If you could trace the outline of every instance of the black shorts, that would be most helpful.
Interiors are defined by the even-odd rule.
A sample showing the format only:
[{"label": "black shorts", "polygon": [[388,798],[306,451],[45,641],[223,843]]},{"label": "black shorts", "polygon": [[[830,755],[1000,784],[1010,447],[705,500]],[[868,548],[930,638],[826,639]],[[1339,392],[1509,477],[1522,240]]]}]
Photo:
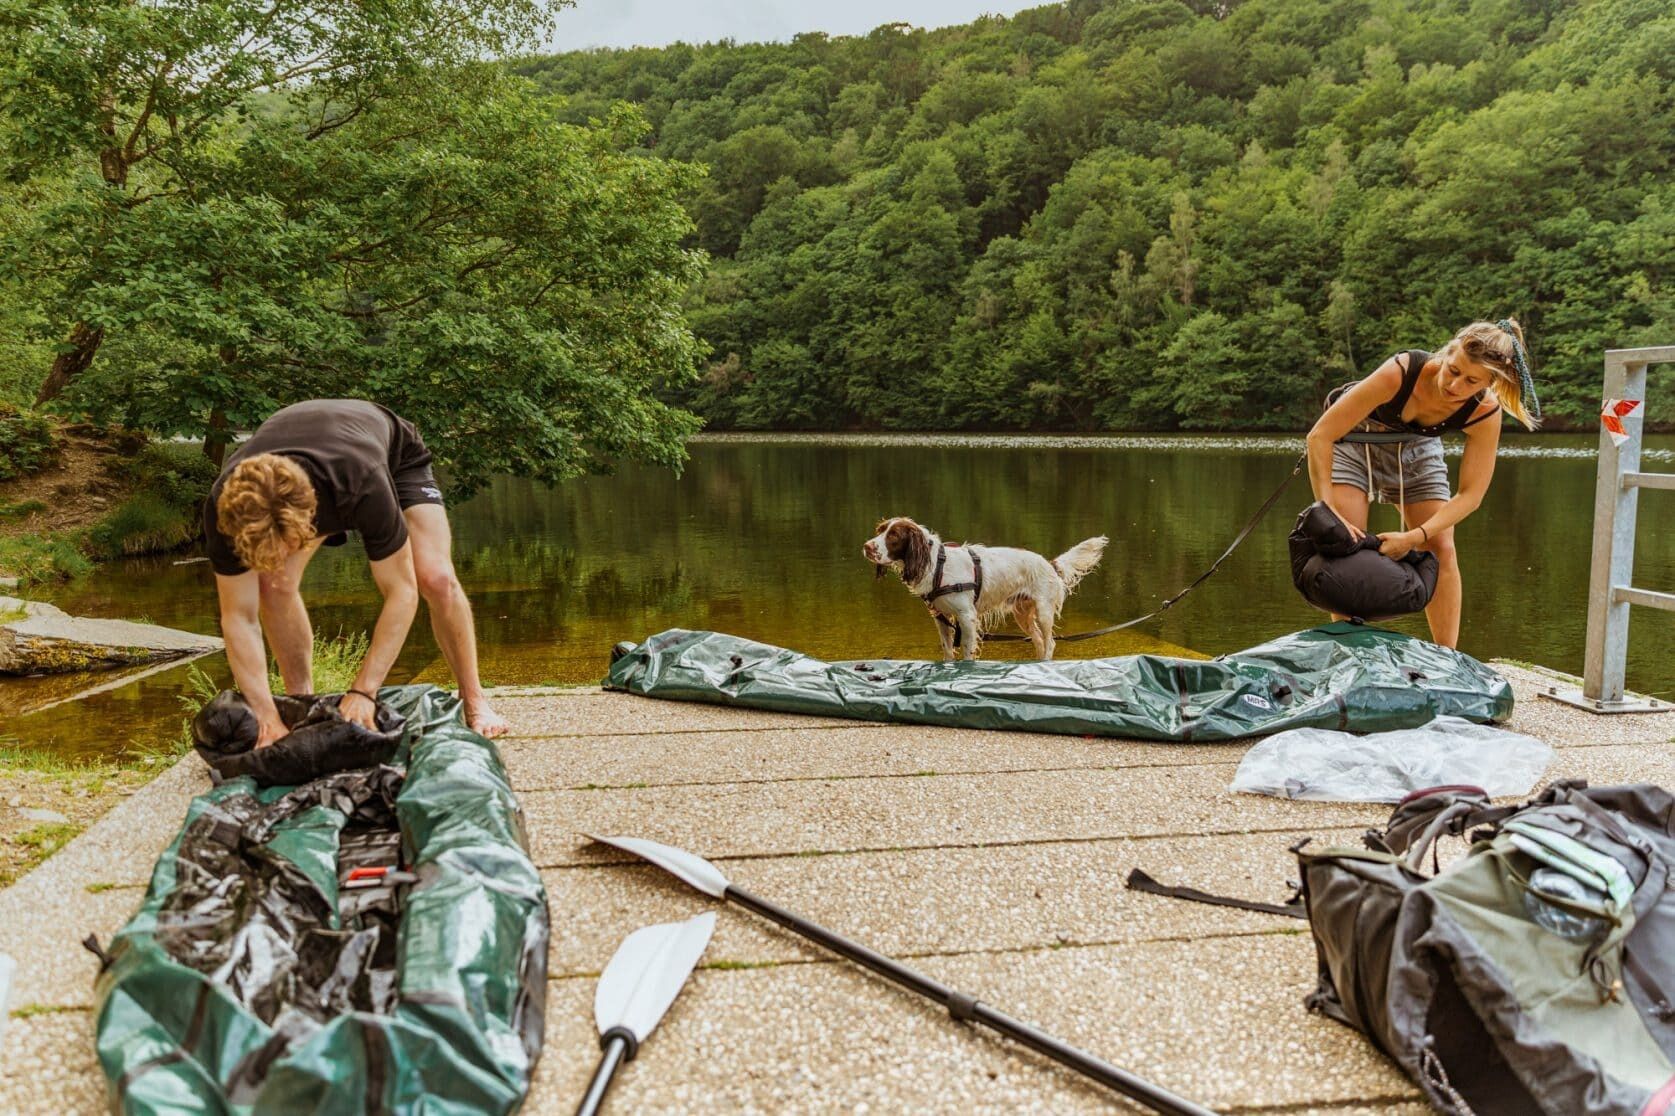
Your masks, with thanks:
[{"label": "black shorts", "polygon": [[[395,423],[390,450],[391,476],[399,510],[404,511],[411,507],[424,504],[445,505],[444,497],[433,471],[433,456],[412,423],[398,416],[393,416]],[[346,545],[347,532],[339,532],[325,536],[322,545],[334,547]]]},{"label": "black shorts", "polygon": [[412,423],[397,415],[395,433],[392,439],[392,477],[399,507],[403,509],[422,504],[445,505],[444,497],[433,472],[433,456]]}]

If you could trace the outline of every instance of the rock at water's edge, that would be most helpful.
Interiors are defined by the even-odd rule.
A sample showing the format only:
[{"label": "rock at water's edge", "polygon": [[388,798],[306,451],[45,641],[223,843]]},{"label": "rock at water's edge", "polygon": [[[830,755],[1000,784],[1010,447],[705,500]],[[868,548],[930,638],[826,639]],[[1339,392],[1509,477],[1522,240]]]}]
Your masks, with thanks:
[{"label": "rock at water's edge", "polygon": [[0,595],[0,616],[21,611],[25,616],[0,624],[0,674],[24,675],[106,669],[199,655],[221,649],[221,639],[128,621],[73,617],[49,604]]}]

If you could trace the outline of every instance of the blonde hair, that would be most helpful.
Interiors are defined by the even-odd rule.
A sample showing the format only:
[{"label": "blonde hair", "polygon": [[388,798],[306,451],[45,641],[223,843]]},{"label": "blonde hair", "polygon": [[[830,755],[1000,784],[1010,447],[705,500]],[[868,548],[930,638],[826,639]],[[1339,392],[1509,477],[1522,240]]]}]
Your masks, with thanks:
[{"label": "blonde hair", "polygon": [[[1532,413],[1525,395],[1528,362],[1522,329],[1515,319],[1507,318],[1500,322],[1476,321],[1461,329],[1444,348],[1443,355],[1451,356],[1457,353],[1489,369],[1491,373],[1490,390],[1498,404],[1531,431],[1536,429],[1540,421],[1539,409]],[[1529,386],[1529,399],[1534,400],[1533,381]]]},{"label": "blonde hair", "polygon": [[309,542],[315,535],[314,522],[318,499],[306,473],[296,462],[277,454],[256,454],[238,463],[227,478],[217,501],[217,527],[228,538],[238,559],[250,569],[265,572],[277,571],[290,553]]}]

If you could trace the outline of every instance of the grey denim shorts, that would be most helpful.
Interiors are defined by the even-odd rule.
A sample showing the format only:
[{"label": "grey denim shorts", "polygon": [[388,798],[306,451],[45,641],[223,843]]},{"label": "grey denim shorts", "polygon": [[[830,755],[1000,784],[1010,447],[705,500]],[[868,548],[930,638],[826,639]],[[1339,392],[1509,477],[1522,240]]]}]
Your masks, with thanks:
[{"label": "grey denim shorts", "polygon": [[[1447,500],[1452,496],[1441,439],[1437,437],[1423,437],[1408,442],[1384,444],[1340,442],[1334,445],[1331,478],[1333,483],[1352,486],[1368,493],[1372,501],[1393,504],[1430,500]],[[1389,429],[1376,422],[1368,422],[1358,429],[1383,430]]]}]

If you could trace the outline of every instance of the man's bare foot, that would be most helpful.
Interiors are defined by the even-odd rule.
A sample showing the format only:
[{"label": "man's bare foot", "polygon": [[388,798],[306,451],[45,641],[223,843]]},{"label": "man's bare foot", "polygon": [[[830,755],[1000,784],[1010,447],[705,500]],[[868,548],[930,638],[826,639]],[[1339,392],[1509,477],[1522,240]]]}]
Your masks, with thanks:
[{"label": "man's bare foot", "polygon": [[466,706],[466,718],[470,729],[487,738],[493,739],[504,735],[510,731],[509,722],[495,711],[485,701],[479,704]]}]

